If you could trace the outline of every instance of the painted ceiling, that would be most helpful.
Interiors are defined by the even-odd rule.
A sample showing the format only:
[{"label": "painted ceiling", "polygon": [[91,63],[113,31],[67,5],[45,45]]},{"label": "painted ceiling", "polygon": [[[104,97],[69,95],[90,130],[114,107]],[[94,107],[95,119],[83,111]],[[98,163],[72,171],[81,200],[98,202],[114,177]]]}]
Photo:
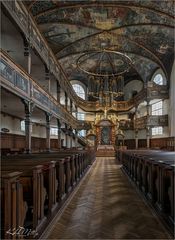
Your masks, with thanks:
[{"label": "painted ceiling", "polygon": [[[125,76],[126,81],[129,79],[141,79],[144,81],[148,81],[152,75],[158,68],[162,68],[167,78],[169,78],[174,56],[174,24],[175,8],[173,0],[151,0],[135,0],[129,1],[125,0],[121,1],[114,0],[100,1],[93,0],[71,1],[70,0],[64,1],[60,0],[40,1],[24,1],[24,3],[34,18],[39,28],[58,59],[62,65],[70,80],[74,79],[81,80],[86,84],[88,75],[77,66],[77,61],[82,56],[91,52],[100,51],[105,48],[111,51],[116,51],[126,55],[131,59],[132,64]],[[97,56],[83,63],[83,67],[89,70],[96,69]]]}]

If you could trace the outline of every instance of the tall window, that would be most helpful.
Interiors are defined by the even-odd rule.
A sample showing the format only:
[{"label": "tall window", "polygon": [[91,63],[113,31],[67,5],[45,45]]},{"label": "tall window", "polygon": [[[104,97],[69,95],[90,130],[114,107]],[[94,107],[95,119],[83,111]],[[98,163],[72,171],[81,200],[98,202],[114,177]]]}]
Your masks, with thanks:
[{"label": "tall window", "polygon": [[57,136],[58,134],[58,128],[51,127],[50,132],[51,135],[54,136],[52,135]]},{"label": "tall window", "polygon": [[25,120],[22,120],[21,123],[21,131],[25,131]]},{"label": "tall window", "polygon": [[163,78],[161,74],[157,74],[154,78],[153,80],[156,84],[161,85],[163,85]]},{"label": "tall window", "polygon": [[73,84],[72,86],[75,92],[80,98],[85,99],[85,92],[82,86],[78,84]]},{"label": "tall window", "polygon": [[[20,123],[21,132],[22,131],[26,132],[25,131],[25,120],[22,120]],[[30,125],[30,130],[32,133],[32,122]]]},{"label": "tall window", "polygon": [[162,112],[163,104],[162,100],[154,104],[152,104],[152,115],[162,115],[163,110]]},{"label": "tall window", "polygon": [[[78,112],[77,115],[77,119],[80,120],[85,120],[85,114],[83,113]],[[81,136],[85,137],[86,133],[86,131],[84,130],[82,130],[78,132],[78,135]]]},{"label": "tall window", "polygon": [[162,135],[163,133],[163,127],[159,126],[161,127],[156,127],[152,128],[152,135]]}]

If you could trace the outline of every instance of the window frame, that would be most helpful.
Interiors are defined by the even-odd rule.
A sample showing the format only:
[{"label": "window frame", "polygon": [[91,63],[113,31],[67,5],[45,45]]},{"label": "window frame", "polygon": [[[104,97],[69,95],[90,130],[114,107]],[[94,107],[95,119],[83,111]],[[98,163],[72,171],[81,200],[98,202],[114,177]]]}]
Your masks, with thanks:
[{"label": "window frame", "polygon": [[[154,83],[161,86],[164,85],[164,81],[163,77],[161,73],[158,73],[154,76],[153,81]],[[160,76],[160,79],[158,79],[158,76]],[[156,79],[157,77],[157,81]]]},{"label": "window frame", "polygon": [[152,136],[163,135],[163,127],[161,126],[157,126],[159,127],[155,127],[151,129]]},{"label": "window frame", "polygon": [[81,84],[77,83],[72,83],[72,87],[75,92],[77,95],[78,96],[84,100],[86,99],[86,95],[85,90]]},{"label": "window frame", "polygon": [[157,102],[156,102],[151,105],[151,115],[154,116],[162,116],[163,114],[163,101],[161,100]]},{"label": "window frame", "polygon": [[54,127],[51,127],[50,130],[50,135],[53,136],[58,136],[58,128]]}]

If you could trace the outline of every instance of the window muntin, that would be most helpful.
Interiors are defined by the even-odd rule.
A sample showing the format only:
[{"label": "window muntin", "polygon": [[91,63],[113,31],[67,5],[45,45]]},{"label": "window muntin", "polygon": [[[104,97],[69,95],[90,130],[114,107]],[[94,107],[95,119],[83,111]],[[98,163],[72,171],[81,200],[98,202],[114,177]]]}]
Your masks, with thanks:
[{"label": "window muntin", "polygon": [[153,80],[156,84],[161,85],[163,85],[163,78],[161,74],[157,74],[154,78]]},{"label": "window muntin", "polygon": [[152,136],[157,135],[162,135],[163,133],[163,127],[159,126],[161,127],[156,127],[152,128]]},{"label": "window muntin", "polygon": [[72,86],[75,92],[80,98],[85,99],[85,92],[82,86],[78,84],[73,84]]},{"label": "window muntin", "polygon": [[52,136],[57,136],[58,134],[58,128],[52,127],[51,126],[50,133]]},{"label": "window muntin", "polygon": [[163,104],[162,100],[153,104],[152,105],[152,115],[162,115],[163,113]]}]

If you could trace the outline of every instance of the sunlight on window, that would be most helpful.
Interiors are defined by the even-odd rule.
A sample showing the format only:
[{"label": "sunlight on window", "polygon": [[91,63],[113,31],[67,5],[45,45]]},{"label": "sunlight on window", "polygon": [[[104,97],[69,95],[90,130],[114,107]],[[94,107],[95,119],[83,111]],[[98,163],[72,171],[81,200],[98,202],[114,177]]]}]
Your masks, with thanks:
[{"label": "sunlight on window", "polygon": [[21,131],[25,131],[25,120],[22,120],[21,123]]},{"label": "sunlight on window", "polygon": [[85,99],[85,92],[82,86],[78,84],[73,84],[72,86],[75,92],[80,98]]},{"label": "sunlight on window", "polygon": [[53,136],[57,136],[58,134],[58,128],[55,128],[51,127],[50,132],[51,135]]},{"label": "sunlight on window", "polygon": [[156,127],[152,128],[152,135],[162,135],[163,133],[163,127]]},{"label": "sunlight on window", "polygon": [[156,84],[161,85],[163,85],[163,78],[161,74],[157,74],[154,78],[154,80],[153,80]]},{"label": "sunlight on window", "polygon": [[[20,124],[21,131],[24,131],[25,133],[25,120],[22,120]],[[30,125],[30,130],[32,133],[32,122]]]},{"label": "sunlight on window", "polygon": [[163,104],[162,100],[156,103],[152,104],[152,115],[162,115],[163,113]]}]

